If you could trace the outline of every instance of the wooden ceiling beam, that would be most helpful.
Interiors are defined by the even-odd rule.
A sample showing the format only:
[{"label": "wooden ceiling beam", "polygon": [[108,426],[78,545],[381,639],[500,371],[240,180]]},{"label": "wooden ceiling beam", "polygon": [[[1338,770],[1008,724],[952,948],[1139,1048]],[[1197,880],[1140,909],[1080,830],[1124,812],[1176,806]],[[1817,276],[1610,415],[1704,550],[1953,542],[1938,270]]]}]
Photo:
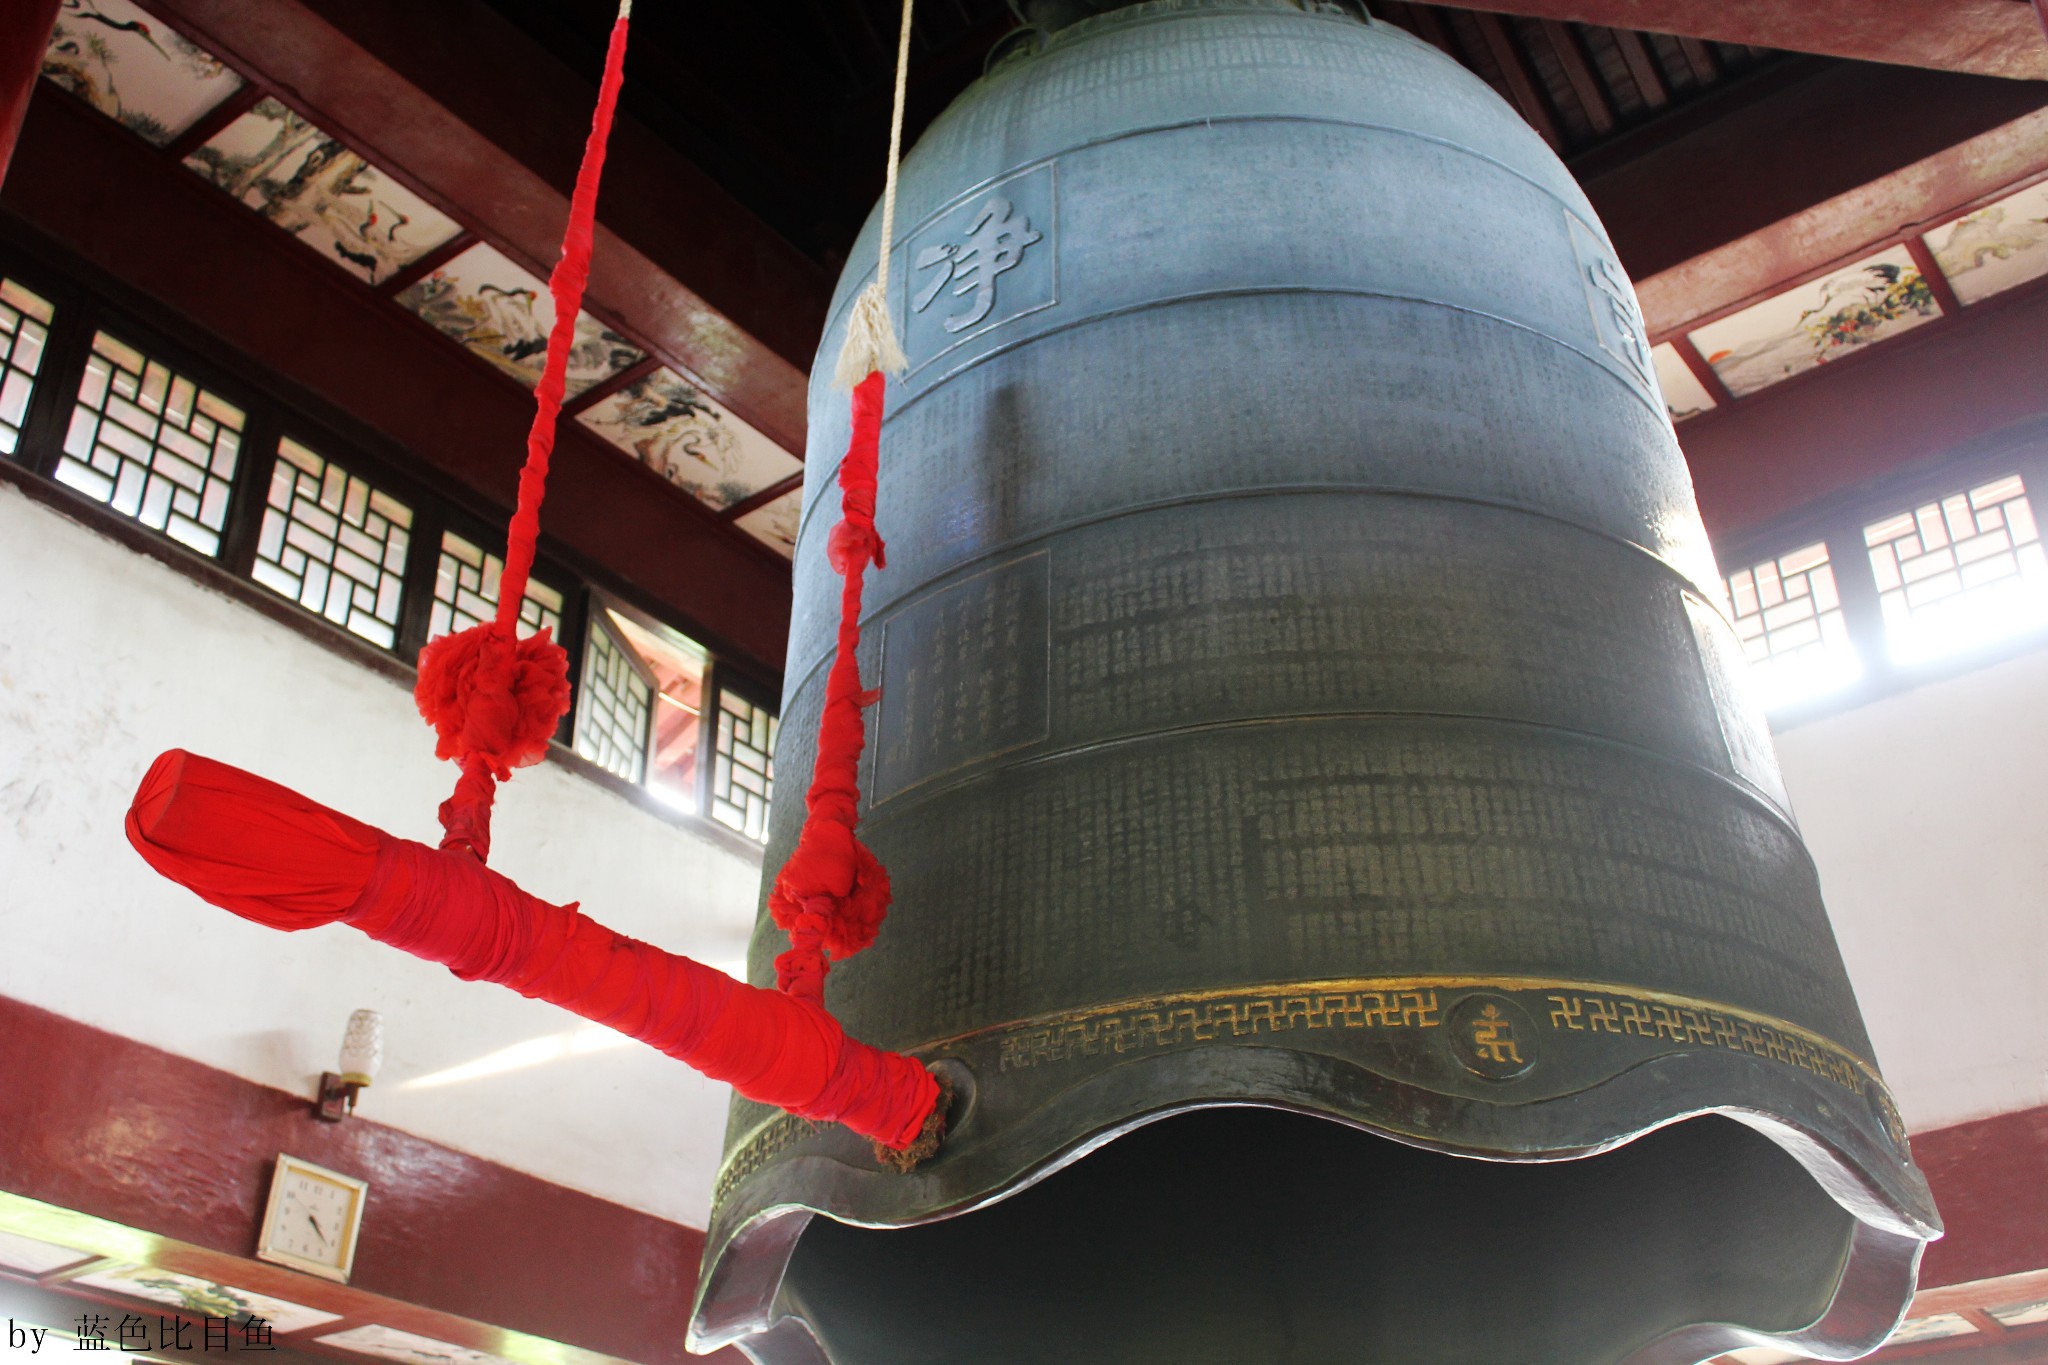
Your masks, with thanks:
[{"label": "wooden ceiling beam", "polygon": [[[1993,442],[2048,429],[2048,396],[2038,378],[2048,370],[2048,288],[2026,287],[1978,304],[1938,327],[1891,341],[1683,423],[1678,429],[1705,525],[1717,544],[1729,544],[1853,487]],[[1971,1237],[1957,1239],[1958,1209],[1929,1169],[1951,1236],[1939,1258],[1930,1250],[1927,1265],[1954,1279],[1975,1279],[2048,1266],[2048,1221],[2020,1232],[2000,1232],[1997,1206],[1980,1208]],[[1922,1139],[1916,1134],[1913,1147],[1926,1168]],[[2048,1201],[2048,1181],[2035,1202]],[[2037,1111],[2037,1122],[2048,1123],[2048,1112]]]},{"label": "wooden ceiling beam", "polygon": [[1435,0],[1449,6],[1671,34],[1691,38],[2018,79],[2048,79],[2048,37],[2036,6],[2009,0],[1713,0]]},{"label": "wooden ceiling beam", "polygon": [[[571,188],[594,101],[596,72],[581,76],[477,0],[145,0],[150,9],[292,104],[313,121],[544,278],[557,257]],[[682,155],[622,113],[609,150],[587,306],[701,381],[718,401],[792,452],[804,452],[806,370],[829,298],[830,278]]]},{"label": "wooden ceiling beam", "polygon": [[[1806,213],[2048,108],[2048,85],[1912,68],[1815,61],[1777,64],[1770,73],[1678,109],[1573,161],[1572,167],[1607,228],[1631,278],[1641,283]],[[2024,138],[2007,136],[1994,162],[1976,168],[1952,157],[1942,176],[1989,190],[2020,177],[2030,154]],[[1688,321],[1660,303],[1651,328]],[[1804,256],[1806,247],[1787,240],[1776,249]],[[1945,208],[1959,200],[1943,195],[1929,201]],[[1799,272],[1789,270],[1764,283],[1775,283]]]},{"label": "wooden ceiling beam", "polygon": [[2048,172],[2048,109],[2042,109],[1806,208],[1656,274],[1635,280],[1650,335],[1657,337],[1702,318],[1762,298],[1784,282],[1865,253],[1874,244],[1933,227]]},{"label": "wooden ceiling beam", "polygon": [[1661,70],[1641,35],[1633,30],[1611,30],[1619,51],[1645,105],[1652,110],[1661,109],[1669,102],[1669,93]]},{"label": "wooden ceiling beam", "polygon": [[[417,458],[421,481],[459,493],[479,513],[511,508],[534,402],[525,390],[409,313],[81,102],[46,84],[31,107],[0,202],[1,211],[225,345],[226,356],[261,366],[333,411],[310,413],[343,428],[362,427]],[[772,681],[783,664],[790,607],[788,563],[572,419],[559,425],[543,527],[550,550],[600,570],[718,650]]]},{"label": "wooden ceiling beam", "polygon": [[1615,129],[1616,119],[1604,86],[1590,67],[1576,34],[1562,23],[1552,20],[1544,20],[1541,28],[1595,135],[1604,137]]},{"label": "wooden ceiling beam", "polygon": [[1499,15],[1491,12],[1476,12],[1473,17],[1490,54],[1500,71],[1515,108],[1554,151],[1563,148],[1562,136],[1539,84],[1529,67],[1527,58]]}]

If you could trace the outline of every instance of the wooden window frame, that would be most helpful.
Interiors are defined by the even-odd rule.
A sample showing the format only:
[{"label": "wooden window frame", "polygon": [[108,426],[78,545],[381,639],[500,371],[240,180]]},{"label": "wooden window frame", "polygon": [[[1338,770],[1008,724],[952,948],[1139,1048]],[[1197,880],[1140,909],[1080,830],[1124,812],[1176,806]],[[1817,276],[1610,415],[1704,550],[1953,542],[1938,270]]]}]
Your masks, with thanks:
[{"label": "wooden window frame", "polygon": [[[321,417],[319,400],[303,397],[243,356],[226,354],[200,336],[183,336],[174,321],[114,279],[88,285],[89,268],[53,248],[45,255],[10,239],[0,239],[0,276],[14,279],[52,304],[54,313],[15,454],[0,456],[0,478],[35,500],[277,621],[336,653],[410,689],[418,651],[426,642],[443,531],[452,531],[502,558],[508,512],[411,471],[420,463],[370,431],[350,436],[346,416]],[[218,555],[195,550],[53,478],[96,333],[103,330],[239,407],[247,414]],[[395,644],[387,650],[251,577],[280,439],[289,437],[413,509]],[[577,692],[593,594],[600,590],[700,644],[703,632],[650,607],[630,586],[578,568],[550,551],[545,539],[532,572],[563,595],[559,641],[570,656],[572,693]],[[550,760],[616,792],[665,821],[691,828],[753,861],[762,858],[762,844],[705,815],[678,810],[573,752],[574,696],[550,749]],[[748,698],[776,713],[773,692],[707,649],[707,687],[721,677],[744,680]]]}]

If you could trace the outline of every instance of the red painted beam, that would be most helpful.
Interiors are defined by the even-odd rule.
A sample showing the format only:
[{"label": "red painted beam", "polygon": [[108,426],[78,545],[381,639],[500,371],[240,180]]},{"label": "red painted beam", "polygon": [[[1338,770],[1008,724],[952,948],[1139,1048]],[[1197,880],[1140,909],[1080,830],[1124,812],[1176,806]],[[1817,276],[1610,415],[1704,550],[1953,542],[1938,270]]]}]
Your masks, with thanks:
[{"label": "red painted beam", "polygon": [[2048,1268],[2048,1106],[2002,1115],[1913,1136],[1912,1147],[1917,1162],[1927,1176],[1948,1232],[1929,1247],[1922,1267],[1921,1285],[1931,1287],[2004,1277]]},{"label": "red painted beam", "polygon": [[2029,5],[2011,0],[1734,0],[1464,0],[1432,0],[1438,4],[1858,59],[1864,61],[1934,68],[2016,79],[2048,79],[2048,41]]},{"label": "red painted beam", "polygon": [[40,71],[41,61],[57,16],[60,0],[17,0],[0,11],[0,182],[4,182],[10,158]]},{"label": "red painted beam", "polygon": [[[166,1266],[350,1316],[372,1313],[385,1324],[443,1339],[473,1331],[445,1316],[505,1327],[648,1365],[686,1365],[681,1326],[701,1257],[702,1233],[359,1118],[332,1125],[313,1118],[310,1098],[276,1090],[8,998],[0,999],[0,1190],[187,1243],[160,1258]],[[337,1286],[251,1260],[275,1158],[282,1151],[372,1182],[350,1285]],[[407,1304],[427,1311],[394,1320]]]},{"label": "red painted beam", "polygon": [[1646,279],[2048,107],[2048,85],[1897,67],[1802,63],[1760,76],[1604,145],[1572,167],[1603,220],[1632,279]]},{"label": "red painted beam", "polygon": [[[48,87],[33,104],[0,206],[114,278],[131,284],[239,352],[387,436],[441,475],[505,509],[511,506],[533,405],[526,391],[234,201],[59,90]],[[774,676],[786,646],[789,603],[788,563],[571,420],[562,422],[542,527],[551,542],[633,586],[709,644]]]},{"label": "red painted beam", "polygon": [[[558,251],[568,198],[594,98],[594,69],[585,82],[478,0],[147,0],[150,8],[246,73],[279,92],[313,121],[474,228],[544,279]],[[800,457],[804,449],[806,369],[821,329],[832,280],[688,162],[627,116],[613,133],[587,304],[695,376],[727,407]]]},{"label": "red painted beam", "polygon": [[1872,245],[1936,226],[1981,203],[2001,196],[2012,186],[2048,174],[2048,107],[2044,107],[1794,213],[1655,274],[1636,277],[1636,287],[1652,338],[1768,295],[1788,280],[1803,277],[1866,253]]},{"label": "red painted beam", "polygon": [[1957,448],[2048,416],[2048,288],[2037,284],[1965,310],[1954,324],[1904,336],[1805,374],[1686,423],[1678,429],[1708,531],[1718,542],[1854,485],[1954,452]]}]

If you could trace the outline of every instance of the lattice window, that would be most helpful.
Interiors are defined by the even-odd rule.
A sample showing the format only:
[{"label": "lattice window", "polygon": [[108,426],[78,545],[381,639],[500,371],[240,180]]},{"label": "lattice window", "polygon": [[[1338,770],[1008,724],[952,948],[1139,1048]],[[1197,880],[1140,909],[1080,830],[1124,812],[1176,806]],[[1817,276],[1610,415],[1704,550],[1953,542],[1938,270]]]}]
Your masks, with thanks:
[{"label": "lattice window", "polygon": [[718,689],[710,809],[715,819],[758,840],[765,837],[767,810],[773,791],[773,757],[779,722],[773,714],[730,689]]},{"label": "lattice window", "polygon": [[702,647],[671,629],[608,602],[600,607],[606,625],[631,652],[653,684],[653,714],[647,734],[647,759],[643,786],[656,798],[677,809],[695,813],[699,807],[699,757],[704,746],[702,717],[707,653]]},{"label": "lattice window", "polygon": [[1879,591],[1889,651],[1900,663],[1928,659],[2048,624],[2048,567],[2021,477],[2013,475],[1931,502],[1865,527],[1865,537]]},{"label": "lattice window", "polygon": [[657,687],[632,650],[601,619],[593,619],[585,650],[575,735],[575,750],[611,772],[637,784],[645,778],[650,718]]},{"label": "lattice window", "polygon": [[12,280],[0,280],[0,454],[13,455],[18,449],[22,427],[54,313],[53,305]]},{"label": "lattice window", "polygon": [[261,583],[371,641],[390,649],[395,643],[413,510],[296,442],[283,439],[269,489],[252,576]]},{"label": "lattice window", "polygon": [[227,516],[244,420],[244,412],[104,332],[96,336],[55,477],[133,519],[209,555],[216,555]]},{"label": "lattice window", "polygon": [[1781,705],[1846,685],[1861,675],[1861,663],[1841,609],[1826,543],[1817,542],[1736,572],[1727,582],[1735,627],[1766,705]]},{"label": "lattice window", "polygon": [[[496,615],[503,561],[453,532],[444,532],[437,571],[435,598],[430,614],[429,639],[466,629]],[[520,635],[527,635],[547,626],[559,640],[563,594],[530,575],[520,610]]]}]

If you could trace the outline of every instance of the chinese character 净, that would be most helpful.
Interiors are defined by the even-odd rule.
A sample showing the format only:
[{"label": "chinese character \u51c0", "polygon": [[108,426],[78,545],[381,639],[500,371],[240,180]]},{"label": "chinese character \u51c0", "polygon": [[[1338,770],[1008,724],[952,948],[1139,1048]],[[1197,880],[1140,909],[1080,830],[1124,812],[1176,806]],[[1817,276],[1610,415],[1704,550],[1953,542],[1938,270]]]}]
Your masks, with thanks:
[{"label": "chinese character \u51c0", "polygon": [[1028,218],[1016,217],[1009,199],[992,197],[978,211],[963,243],[939,243],[920,251],[915,262],[917,271],[938,270],[937,274],[913,300],[913,311],[924,312],[949,282],[955,298],[974,296],[966,311],[946,317],[942,325],[948,333],[957,333],[982,321],[993,310],[997,277],[1020,264],[1026,249],[1043,237],[1031,228]]}]

